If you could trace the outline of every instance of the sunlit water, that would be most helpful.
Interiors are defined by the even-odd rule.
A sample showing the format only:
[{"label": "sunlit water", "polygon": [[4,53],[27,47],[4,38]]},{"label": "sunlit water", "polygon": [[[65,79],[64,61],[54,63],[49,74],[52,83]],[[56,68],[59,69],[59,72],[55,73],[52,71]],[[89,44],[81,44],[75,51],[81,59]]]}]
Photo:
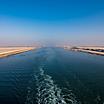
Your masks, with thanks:
[{"label": "sunlit water", "polygon": [[103,104],[104,100],[104,57],[102,56],[92,55],[85,53],[70,51],[65,50],[60,48],[43,48],[36,50],[4,58],[0,59],[0,104]]}]

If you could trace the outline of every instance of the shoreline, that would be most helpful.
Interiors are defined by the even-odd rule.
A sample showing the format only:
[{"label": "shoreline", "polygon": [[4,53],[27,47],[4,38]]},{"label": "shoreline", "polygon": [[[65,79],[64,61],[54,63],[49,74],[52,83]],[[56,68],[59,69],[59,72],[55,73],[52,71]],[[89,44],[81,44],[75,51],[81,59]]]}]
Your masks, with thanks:
[{"label": "shoreline", "polygon": [[70,49],[66,47],[65,49],[71,50],[74,51],[85,52],[86,53],[93,54],[97,55],[104,56],[104,47],[98,47],[94,46],[96,47],[92,47],[88,46],[90,47],[82,46],[84,47],[71,47]]},{"label": "shoreline", "polygon": [[13,55],[19,54],[25,52],[30,51],[36,48],[34,47],[5,47],[7,48],[0,47],[0,58],[1,58]]},{"label": "shoreline", "polygon": [[73,50],[76,51],[83,52],[91,54],[99,55],[104,56],[104,52],[100,52],[88,50],[82,49],[76,49],[78,50]]}]

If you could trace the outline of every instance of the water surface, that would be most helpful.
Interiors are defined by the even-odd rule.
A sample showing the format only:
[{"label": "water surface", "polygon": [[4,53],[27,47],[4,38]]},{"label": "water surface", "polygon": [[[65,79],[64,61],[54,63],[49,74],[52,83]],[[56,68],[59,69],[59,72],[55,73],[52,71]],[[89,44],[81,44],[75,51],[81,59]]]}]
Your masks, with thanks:
[{"label": "water surface", "polygon": [[104,100],[104,57],[80,52],[68,51],[61,48],[41,48],[39,49],[12,56],[0,59],[0,104],[103,104]]}]

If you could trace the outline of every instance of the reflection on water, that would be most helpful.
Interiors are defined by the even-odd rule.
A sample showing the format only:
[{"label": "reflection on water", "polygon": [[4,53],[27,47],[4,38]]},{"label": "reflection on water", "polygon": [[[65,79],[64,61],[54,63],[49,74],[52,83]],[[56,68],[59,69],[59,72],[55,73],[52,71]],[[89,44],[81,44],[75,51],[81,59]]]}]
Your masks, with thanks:
[{"label": "reflection on water", "polygon": [[103,104],[104,100],[104,57],[101,56],[91,55],[84,53],[67,51],[63,49],[59,48],[41,48],[36,51],[32,51],[20,54],[20,55],[11,56],[6,58],[0,59],[0,104]]}]

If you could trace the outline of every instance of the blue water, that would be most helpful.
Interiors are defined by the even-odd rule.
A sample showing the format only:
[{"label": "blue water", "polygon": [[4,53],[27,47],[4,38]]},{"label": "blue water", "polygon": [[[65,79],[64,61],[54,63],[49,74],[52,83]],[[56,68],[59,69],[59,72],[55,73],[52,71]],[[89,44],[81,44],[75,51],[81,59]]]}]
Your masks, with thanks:
[{"label": "blue water", "polygon": [[102,56],[93,55],[85,53],[65,50],[61,48],[42,48],[28,52],[3,58],[0,59],[0,104],[103,104],[104,100],[104,57]]}]

